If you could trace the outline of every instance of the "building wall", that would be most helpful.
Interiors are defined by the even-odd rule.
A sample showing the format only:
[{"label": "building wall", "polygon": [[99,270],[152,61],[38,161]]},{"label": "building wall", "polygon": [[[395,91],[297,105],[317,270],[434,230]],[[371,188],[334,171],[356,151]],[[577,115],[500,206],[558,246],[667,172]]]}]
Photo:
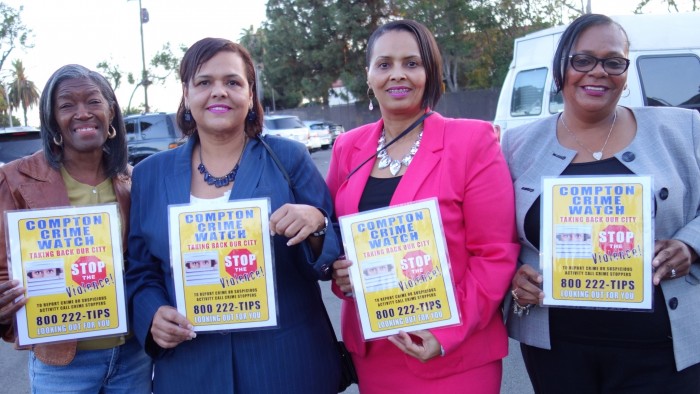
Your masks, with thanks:
[{"label": "building wall", "polygon": [[[448,92],[443,95],[435,110],[445,117],[458,118],[470,118],[493,121],[497,105],[499,90],[495,89],[474,90],[455,92]],[[343,125],[347,131],[364,124],[377,121],[381,116],[376,100],[374,111],[369,111],[367,101],[329,107],[316,106],[276,111],[275,114],[295,115],[304,120],[311,120],[324,119]]]}]

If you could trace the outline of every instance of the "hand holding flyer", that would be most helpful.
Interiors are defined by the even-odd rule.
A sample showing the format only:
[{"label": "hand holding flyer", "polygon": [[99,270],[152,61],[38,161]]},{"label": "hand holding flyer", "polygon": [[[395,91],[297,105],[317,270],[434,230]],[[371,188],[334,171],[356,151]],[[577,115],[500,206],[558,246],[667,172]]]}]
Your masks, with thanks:
[{"label": "hand holding flyer", "polygon": [[654,250],[652,224],[651,191],[651,178],[642,176],[570,177],[543,178],[542,217],[542,261],[544,284],[544,305],[604,308],[651,309],[653,288],[651,263]]},{"label": "hand holding flyer", "polygon": [[23,345],[126,334],[127,330],[127,318],[123,277],[123,256],[116,203],[79,208],[57,208],[30,211],[26,210],[6,212],[7,231],[13,278],[19,280],[27,290],[27,304],[17,314],[17,328],[19,343]]},{"label": "hand holding flyer", "polygon": [[194,324],[194,331],[216,331],[273,327],[277,325],[277,309],[270,235],[268,224],[269,212],[269,200],[265,199],[250,200],[202,205],[178,205],[169,207],[170,222],[171,257],[178,311]]},{"label": "hand holding flyer", "polygon": [[460,318],[454,294],[453,283],[436,201],[433,199],[340,217],[341,230],[348,260],[355,262],[349,269],[365,340],[389,336],[402,331],[411,331],[460,324]]}]

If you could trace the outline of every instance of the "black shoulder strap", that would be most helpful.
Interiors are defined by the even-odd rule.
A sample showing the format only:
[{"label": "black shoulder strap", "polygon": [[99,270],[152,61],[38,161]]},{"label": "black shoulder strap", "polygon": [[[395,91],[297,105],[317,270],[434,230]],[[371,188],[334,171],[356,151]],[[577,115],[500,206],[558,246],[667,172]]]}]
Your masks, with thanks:
[{"label": "black shoulder strap", "polygon": [[[287,172],[279,159],[267,142],[265,141],[263,136],[258,136],[259,141],[262,143],[265,148],[284,176],[289,186],[293,190],[291,180]],[[325,308],[325,304],[323,302],[322,296],[319,287],[318,295],[319,301],[324,310],[325,318],[337,345],[337,338],[334,331],[332,323]]]},{"label": "black shoulder strap", "polygon": [[[391,145],[407,134],[422,122],[426,118],[434,113],[434,111],[430,111],[425,113],[418,119],[407,128],[403,131],[395,138],[384,147],[384,151]],[[365,160],[351,171],[349,173],[346,177],[346,181],[348,179],[356,172],[379,153],[379,150]]]},{"label": "black shoulder strap", "polygon": [[277,156],[269,145],[265,140],[263,136],[258,136],[258,139],[263,145],[275,163],[284,176],[291,190],[294,191],[292,184],[291,179],[288,173]]}]

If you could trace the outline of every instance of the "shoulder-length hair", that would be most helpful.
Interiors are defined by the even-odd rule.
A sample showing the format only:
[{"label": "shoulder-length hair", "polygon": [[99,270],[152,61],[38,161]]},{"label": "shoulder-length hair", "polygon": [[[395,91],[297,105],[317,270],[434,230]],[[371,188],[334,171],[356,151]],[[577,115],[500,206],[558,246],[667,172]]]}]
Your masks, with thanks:
[{"label": "shoulder-length hair", "polygon": [[422,24],[416,21],[407,19],[394,21],[385,24],[376,29],[371,35],[367,43],[366,60],[366,65],[369,69],[375,43],[378,38],[390,31],[405,31],[413,35],[418,45],[421,58],[426,74],[426,85],[422,101],[422,108],[435,108],[439,101],[443,92],[442,65],[442,59],[438,45],[432,33]]},{"label": "shoulder-length hair", "polygon": [[553,64],[553,78],[557,89],[557,93],[561,91],[565,85],[567,71],[570,66],[569,61],[569,56],[578,38],[584,31],[593,26],[610,25],[614,25],[620,28],[627,40],[626,49],[629,50],[629,40],[626,32],[622,26],[606,15],[598,14],[584,14],[572,22],[563,32],[554,55]]},{"label": "shoulder-length hair", "polygon": [[79,79],[88,79],[96,85],[112,110],[114,115],[110,125],[116,130],[116,137],[107,139],[103,147],[103,163],[105,174],[109,177],[127,173],[127,149],[125,125],[120,107],[113,89],[110,84],[102,75],[83,66],[75,64],[69,64],[57,69],[48,80],[41,94],[39,108],[41,136],[43,144],[45,157],[50,165],[55,168],[59,168],[63,160],[63,149],[53,144],[53,139],[60,136],[60,128],[56,120],[55,108],[56,92],[59,85],[66,80]]},{"label": "shoulder-length hair", "polygon": [[[247,136],[253,139],[262,132],[263,118],[263,108],[257,95],[256,78],[256,70],[249,52],[241,45],[226,39],[209,37],[200,40],[187,50],[180,64],[180,78],[184,88],[194,77],[196,73],[204,63],[208,61],[220,52],[226,51],[238,54],[242,59],[246,69],[246,78],[253,95],[253,110],[257,116],[252,120],[246,117],[244,129]],[[184,91],[178,108],[176,117],[178,125],[185,136],[190,136],[196,132],[197,128],[196,122],[191,116],[189,121],[185,119],[185,113],[187,109],[185,105]]]}]

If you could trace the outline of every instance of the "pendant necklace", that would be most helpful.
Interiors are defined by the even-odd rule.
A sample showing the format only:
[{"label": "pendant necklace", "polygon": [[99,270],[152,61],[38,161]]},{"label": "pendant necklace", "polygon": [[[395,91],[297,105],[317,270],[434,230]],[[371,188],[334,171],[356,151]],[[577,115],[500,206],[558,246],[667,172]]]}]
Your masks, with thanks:
[{"label": "pendant necklace", "polygon": [[591,154],[596,161],[601,160],[603,156],[603,152],[607,144],[613,130],[616,121],[617,115],[617,109],[615,111],[612,124],[609,131],[606,139],[603,145],[599,151],[594,152],[589,149],[580,142],[573,131],[569,128],[565,122],[563,114],[560,117],[561,122],[566,130],[571,134],[579,146],[583,147],[587,151]]},{"label": "pendant necklace", "polygon": [[199,150],[199,158],[200,162],[197,168],[200,173],[203,174],[203,178],[205,182],[209,185],[214,185],[217,189],[228,185],[235,180],[239,168],[239,164],[243,155],[244,150],[248,140],[246,136],[244,143],[241,153],[234,167],[230,172],[225,175],[220,177],[216,177],[210,174],[203,163],[202,156],[202,149],[200,143]]},{"label": "pendant necklace", "polygon": [[400,160],[392,159],[388,154],[385,147],[386,137],[385,139],[386,133],[384,128],[378,141],[377,156],[379,160],[378,166],[379,170],[388,167],[392,175],[395,176],[400,172],[402,166],[408,167],[418,150],[422,138],[423,130],[420,131],[416,140],[407,154]]}]

